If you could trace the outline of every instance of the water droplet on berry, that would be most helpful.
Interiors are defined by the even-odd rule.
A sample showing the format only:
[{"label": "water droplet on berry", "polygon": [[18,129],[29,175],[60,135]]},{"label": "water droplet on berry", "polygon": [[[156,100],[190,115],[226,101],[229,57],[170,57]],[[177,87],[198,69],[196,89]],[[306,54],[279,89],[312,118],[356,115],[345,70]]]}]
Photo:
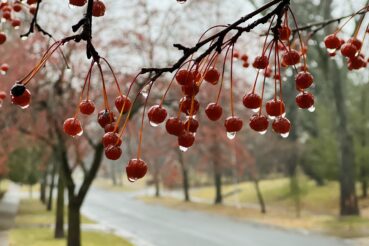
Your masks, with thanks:
[{"label": "water droplet on berry", "polygon": [[308,109],[309,112],[314,112],[316,108],[315,107],[314,105],[309,108]]},{"label": "water droplet on berry", "polygon": [[148,97],[149,91],[153,83],[154,82],[151,82],[146,85],[144,87],[140,93],[145,99]]},{"label": "water droplet on berry", "polygon": [[149,121],[150,125],[153,127],[157,127],[159,125],[151,121]]},{"label": "water droplet on berry", "polygon": [[26,36],[22,36],[21,39],[23,41],[25,41],[29,38]]},{"label": "water droplet on berry", "polygon": [[227,132],[227,137],[228,139],[233,140],[236,136],[236,132]]},{"label": "water droplet on berry", "polygon": [[7,22],[6,21],[6,19],[5,18],[1,18],[1,23]]},{"label": "water droplet on berry", "polygon": [[267,132],[267,130],[259,132],[260,135],[265,135]]},{"label": "water droplet on berry", "polygon": [[256,113],[260,111],[260,107],[258,108],[252,109],[252,111]]},{"label": "water droplet on berry", "polygon": [[1,108],[3,104],[3,100],[0,100],[0,108]]},{"label": "water droplet on berry", "polygon": [[186,119],[191,119],[189,118],[196,119],[196,115],[191,115],[193,116],[187,115],[186,114]]},{"label": "water droplet on berry", "polygon": [[133,183],[137,181],[137,179],[135,178],[128,177],[129,182]]},{"label": "water droplet on berry", "polygon": [[1,75],[6,75],[8,73],[5,71],[1,70]]},{"label": "water droplet on berry", "polygon": [[179,146],[180,151],[185,152],[189,149],[188,148],[183,146]]},{"label": "water droplet on berry", "polygon": [[286,112],[284,112],[281,116],[284,118],[286,116]]},{"label": "water droplet on berry", "polygon": [[21,109],[27,109],[30,105],[31,104],[26,104],[28,105],[21,106]]},{"label": "water droplet on berry", "polygon": [[288,137],[290,133],[288,131],[287,133],[281,134],[280,134],[282,138],[288,138]]},{"label": "water droplet on berry", "polygon": [[142,91],[140,94],[146,99],[148,96],[148,92],[146,91]]},{"label": "water droplet on berry", "polygon": [[336,52],[336,49],[327,49],[328,53],[332,53],[331,54]]},{"label": "water droplet on berry", "polygon": [[273,120],[277,117],[273,116],[268,115],[269,119]]}]

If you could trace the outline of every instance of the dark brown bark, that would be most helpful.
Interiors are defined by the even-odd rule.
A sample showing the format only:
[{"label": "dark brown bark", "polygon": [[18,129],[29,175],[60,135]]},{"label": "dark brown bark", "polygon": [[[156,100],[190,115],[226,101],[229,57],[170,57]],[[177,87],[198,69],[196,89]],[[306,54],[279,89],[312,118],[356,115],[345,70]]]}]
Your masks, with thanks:
[{"label": "dark brown bark", "polygon": [[64,182],[62,176],[62,172],[63,171],[59,170],[58,187],[57,197],[56,212],[54,236],[56,238],[63,238],[65,237],[64,228],[64,188],[65,190]]},{"label": "dark brown bark", "polygon": [[184,162],[183,155],[183,154],[178,148],[178,159],[181,167],[182,175],[182,183],[184,195],[184,200],[185,202],[189,202],[190,201],[189,188],[190,190],[189,181],[189,177],[187,168]]},{"label": "dark brown bark", "polygon": [[70,246],[81,246],[81,237],[80,218],[80,203],[76,201],[74,194],[70,194],[70,192],[69,191],[69,195],[68,216],[68,232],[67,245]]},{"label": "dark brown bark", "polygon": [[259,181],[258,179],[254,179],[254,185],[257,196],[259,202],[261,213],[265,214],[266,212],[266,207],[264,199],[261,191],[259,185]]},{"label": "dark brown bark", "polygon": [[46,169],[43,174],[41,179],[40,180],[40,201],[44,204],[46,204],[46,189],[47,173],[48,175],[47,169]]},{"label": "dark brown bark", "polygon": [[214,144],[212,145],[211,152],[213,159],[214,178],[214,182],[215,194],[214,204],[222,204],[223,200],[222,191],[222,173],[220,160],[219,156],[220,150],[217,139],[217,133],[216,132],[213,137],[214,139]]},{"label": "dark brown bark", "polygon": [[51,211],[52,210],[53,202],[53,193],[55,184],[56,168],[56,163],[57,162],[53,161],[52,166],[51,178],[51,182],[49,186],[49,193],[47,205],[47,211]]}]

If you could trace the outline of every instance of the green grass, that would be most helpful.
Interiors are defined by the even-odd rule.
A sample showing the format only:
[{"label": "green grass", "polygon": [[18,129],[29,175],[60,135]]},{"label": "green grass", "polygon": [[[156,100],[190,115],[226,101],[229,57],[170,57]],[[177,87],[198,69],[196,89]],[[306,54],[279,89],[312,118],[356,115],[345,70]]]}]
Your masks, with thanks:
[{"label": "green grass", "polygon": [[5,179],[6,180],[0,180],[0,201],[1,199],[5,194],[7,190],[9,185],[9,181]]},{"label": "green grass", "polygon": [[[52,225],[55,220],[55,213],[52,211],[46,211],[45,207],[39,200],[35,199],[26,199],[21,201],[18,214],[16,218],[16,223],[23,226],[32,225]],[[81,215],[81,224],[93,224],[93,221]],[[67,223],[67,209],[65,206],[64,213],[65,217],[64,218],[65,223]],[[55,210],[55,205],[53,207]]]},{"label": "green grass", "polygon": [[[10,245],[15,246],[66,246],[65,240],[55,240],[53,237],[53,233],[51,229],[41,228],[33,228],[31,229],[15,229],[10,232]],[[94,232],[82,232],[82,245],[87,246],[99,246],[103,245],[114,246],[131,246],[133,245],[121,238],[114,235],[104,233]]]}]

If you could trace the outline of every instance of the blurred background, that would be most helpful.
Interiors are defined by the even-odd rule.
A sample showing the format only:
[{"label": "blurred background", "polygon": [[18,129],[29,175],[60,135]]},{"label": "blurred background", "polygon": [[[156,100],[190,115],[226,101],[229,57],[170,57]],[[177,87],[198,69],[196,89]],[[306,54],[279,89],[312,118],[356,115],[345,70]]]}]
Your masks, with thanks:
[{"label": "blurred background", "polygon": [[[289,137],[284,139],[270,131],[262,136],[246,127],[231,141],[227,137],[222,120],[214,123],[207,119],[203,109],[216,98],[217,88],[205,85],[198,96],[201,108],[197,118],[200,124],[194,146],[184,153],[177,148],[177,139],[167,135],[164,126],[153,128],[145,118],[142,158],[149,164],[149,173],[144,179],[131,184],[126,178],[125,167],[137,150],[140,124],[145,96],[139,96],[135,104],[128,130],[123,140],[123,155],[117,162],[105,159],[101,142],[102,130],[98,127],[95,116],[81,118],[85,133],[79,138],[68,138],[62,131],[62,122],[74,113],[82,86],[90,64],[86,58],[83,44],[70,43],[62,47],[64,59],[57,51],[30,84],[32,96],[31,106],[24,111],[10,104],[10,100],[4,100],[0,109],[0,245],[31,246],[78,245],[79,238],[67,234],[81,230],[82,245],[141,245],[146,246],[187,245],[250,245],[254,246],[279,245],[369,245],[369,200],[368,195],[369,165],[369,72],[367,68],[350,72],[341,56],[329,57],[322,41],[325,36],[336,31],[336,22],[315,34],[308,42],[308,66],[315,79],[315,112],[300,111],[295,104],[294,70],[288,68],[283,75],[283,86],[287,115],[293,125]],[[124,92],[141,67],[162,67],[175,63],[182,54],[171,45],[177,42],[189,47],[194,46],[201,35],[211,26],[231,23],[264,4],[262,0],[189,0],[183,5],[174,0],[142,0],[122,1],[104,0],[107,9],[104,17],[94,19],[93,42],[99,53],[111,62]],[[1,27],[9,39],[0,48],[1,55],[0,62],[9,64],[9,72],[0,78],[0,90],[7,92],[14,82],[28,73],[54,41],[37,33],[22,41],[18,36],[28,30],[31,16],[26,15],[19,31],[3,23]],[[290,4],[301,25],[348,15],[368,4],[366,0],[317,0],[311,1],[295,0]],[[82,17],[84,8],[71,8],[66,0],[43,1],[37,22],[57,40],[72,34],[71,27]],[[252,87],[256,74],[255,69],[234,61],[235,111],[246,123],[251,113],[242,106],[242,96]],[[261,26],[240,37],[235,48],[252,59],[261,52],[263,41],[261,35],[267,30],[267,26]],[[173,75],[167,73],[154,84],[149,99],[149,106],[159,102]],[[91,95],[98,109],[103,107],[99,73],[92,73]],[[181,91],[174,86],[167,96],[166,105],[170,115],[176,114]],[[225,115],[230,114],[229,84],[227,82],[221,100]],[[112,102],[117,95],[110,72],[105,68],[109,98]],[[342,38],[350,38],[358,22],[358,17],[346,25],[342,32]],[[273,91],[272,80],[267,80],[266,97],[272,97]],[[74,172],[69,175],[62,175],[65,164]],[[96,178],[90,170],[98,166]],[[225,78],[229,80],[229,67],[226,67]],[[363,50],[368,57],[366,41]],[[368,16],[362,26],[368,25]]]}]

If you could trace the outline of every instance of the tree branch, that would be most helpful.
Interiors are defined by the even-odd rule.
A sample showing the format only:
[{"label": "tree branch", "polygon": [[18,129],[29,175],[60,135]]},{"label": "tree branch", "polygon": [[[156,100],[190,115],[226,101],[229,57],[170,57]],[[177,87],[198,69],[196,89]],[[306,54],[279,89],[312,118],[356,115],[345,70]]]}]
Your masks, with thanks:
[{"label": "tree branch", "polygon": [[41,2],[42,2],[42,0],[38,0],[37,2],[36,9],[35,13],[30,24],[30,27],[28,32],[19,36],[22,38],[26,38],[31,35],[34,31],[35,28],[44,35],[49,37],[52,38],[53,38],[51,34],[43,29],[38,23],[37,20],[38,15]]}]

